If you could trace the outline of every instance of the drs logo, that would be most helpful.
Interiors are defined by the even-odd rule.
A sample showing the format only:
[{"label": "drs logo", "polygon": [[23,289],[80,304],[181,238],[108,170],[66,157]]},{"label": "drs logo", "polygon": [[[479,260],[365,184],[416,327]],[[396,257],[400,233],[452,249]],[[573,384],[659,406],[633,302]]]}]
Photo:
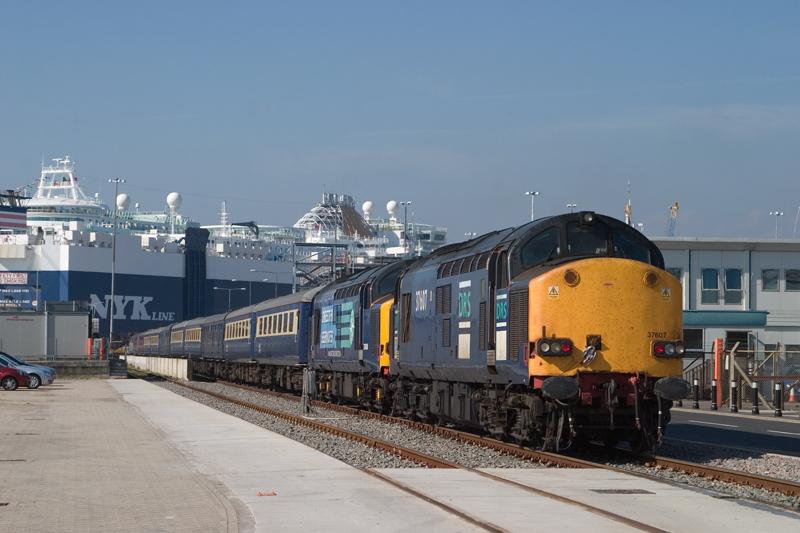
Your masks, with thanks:
[{"label": "drs logo", "polygon": [[471,315],[471,304],[470,299],[471,293],[468,289],[467,291],[459,291],[458,298],[458,314],[459,318],[469,318]]},{"label": "drs logo", "polygon": [[495,312],[497,321],[503,321],[507,320],[508,316],[508,300],[500,300],[496,302],[496,307]]}]

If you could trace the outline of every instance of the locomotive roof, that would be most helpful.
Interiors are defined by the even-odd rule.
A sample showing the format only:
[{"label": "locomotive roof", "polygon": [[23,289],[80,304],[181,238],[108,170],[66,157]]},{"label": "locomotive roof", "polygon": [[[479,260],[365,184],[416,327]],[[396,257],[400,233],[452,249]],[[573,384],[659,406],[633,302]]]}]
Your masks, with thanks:
[{"label": "locomotive roof", "polygon": [[521,225],[491,232],[481,235],[466,241],[451,244],[438,249],[414,263],[410,268],[415,269],[431,264],[437,265],[451,260],[492,251],[498,247],[508,247],[511,243],[524,238],[536,232],[541,227],[556,225],[565,225],[568,221],[581,220],[585,215],[590,213],[597,219],[613,228],[626,228],[633,232],[638,231],[618,219],[589,211],[582,211],[540,218]]},{"label": "locomotive roof", "polygon": [[390,263],[371,267],[331,283],[322,288],[322,294],[338,293],[338,291],[364,283],[372,279],[376,279],[392,270],[403,268],[407,265],[413,263],[414,260],[398,260]]},{"label": "locomotive roof", "polygon": [[491,251],[503,243],[514,240],[527,233],[533,228],[557,218],[552,216],[540,218],[517,227],[511,227],[493,231],[462,242],[455,243],[439,248],[420,260],[415,266],[421,266],[431,263],[436,264],[460,257]]}]

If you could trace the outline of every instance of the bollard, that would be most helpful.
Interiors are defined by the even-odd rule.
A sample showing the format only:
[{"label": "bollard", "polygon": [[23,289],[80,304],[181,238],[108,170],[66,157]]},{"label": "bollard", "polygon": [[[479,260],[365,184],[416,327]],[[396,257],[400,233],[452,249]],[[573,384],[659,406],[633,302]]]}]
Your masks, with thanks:
[{"label": "bollard", "polygon": [[730,383],[730,396],[731,394],[730,401],[730,412],[734,413],[738,413],[738,389],[737,385],[738,385],[736,380],[732,380]]},{"label": "bollard", "polygon": [[783,391],[783,386],[782,382],[776,382],[774,388],[773,402],[774,408],[774,413],[773,413],[775,417],[782,417]]},{"label": "bollard", "polygon": [[695,409],[699,409],[699,383],[698,379],[695,378],[693,381],[693,387],[694,399],[693,406],[691,406]]},{"label": "bollard", "polygon": [[758,385],[757,381],[753,380],[751,384],[752,392],[752,408],[751,413],[754,415],[760,415],[759,408]]},{"label": "bollard", "polygon": [[712,379],[711,390],[711,403],[710,408],[713,412],[717,410],[716,397],[717,399],[717,383],[716,379]]}]

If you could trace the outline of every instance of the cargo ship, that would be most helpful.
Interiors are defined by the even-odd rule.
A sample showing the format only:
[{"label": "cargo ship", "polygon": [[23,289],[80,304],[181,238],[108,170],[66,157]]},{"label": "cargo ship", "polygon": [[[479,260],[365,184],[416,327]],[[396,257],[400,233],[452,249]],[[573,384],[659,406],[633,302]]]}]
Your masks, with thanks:
[{"label": "cargo ship", "polygon": [[[291,226],[275,226],[233,222],[223,201],[217,224],[204,226],[181,215],[182,196],[175,191],[166,196],[166,210],[146,212],[125,193],[117,194],[111,208],[97,195],[86,195],[72,159],[68,155],[43,165],[31,196],[9,190],[0,204],[0,307],[14,309],[40,309],[46,301],[81,301],[90,303],[94,335],[108,335],[111,308],[115,338],[127,338],[131,333],[186,319],[220,313],[291,292],[299,285],[317,285],[363,266],[411,255],[422,255],[446,243],[446,228],[417,223],[408,217],[408,201],[400,220],[397,201],[387,202],[387,218],[372,218],[372,202],[365,202],[359,214],[350,195],[323,193],[322,200]],[[116,281],[112,301],[112,270]],[[116,249],[112,267],[112,242]]]}]

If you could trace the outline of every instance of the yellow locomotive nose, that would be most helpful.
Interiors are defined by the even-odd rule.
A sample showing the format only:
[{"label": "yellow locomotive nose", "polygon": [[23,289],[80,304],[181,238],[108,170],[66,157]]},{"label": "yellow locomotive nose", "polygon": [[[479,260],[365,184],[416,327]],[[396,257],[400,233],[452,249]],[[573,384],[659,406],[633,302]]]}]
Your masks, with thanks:
[{"label": "yellow locomotive nose", "polygon": [[682,308],[680,283],[665,271],[638,261],[618,258],[589,258],[568,263],[531,280],[529,284],[529,337],[530,345],[529,374],[533,377],[561,376],[587,372],[641,373],[656,377],[681,376],[682,367]]}]

